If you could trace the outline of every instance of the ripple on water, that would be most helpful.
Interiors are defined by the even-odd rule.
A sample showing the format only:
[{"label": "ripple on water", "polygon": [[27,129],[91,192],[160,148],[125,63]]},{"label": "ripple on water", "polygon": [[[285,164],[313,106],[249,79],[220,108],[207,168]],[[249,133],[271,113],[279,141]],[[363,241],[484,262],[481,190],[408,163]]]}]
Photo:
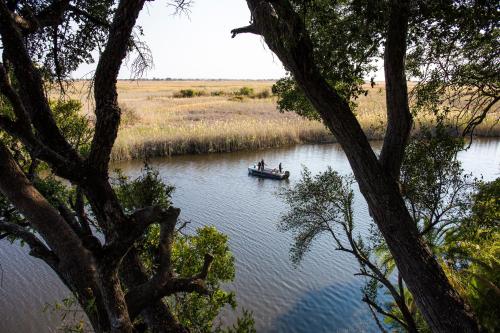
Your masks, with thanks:
[{"label": "ripple on water", "polygon": [[[240,305],[254,312],[258,332],[369,332],[376,331],[368,309],[361,302],[362,279],[353,276],[357,267],[356,261],[348,255],[334,250],[331,240],[327,235],[318,238],[311,250],[297,268],[292,265],[289,258],[289,248],[293,239],[291,234],[279,232],[275,224],[286,207],[274,194],[278,189],[288,187],[299,178],[302,163],[314,173],[324,170],[328,165],[343,174],[349,174],[350,170],[345,156],[337,145],[303,145],[293,147],[261,151],[197,156],[181,156],[169,159],[152,160],[151,164],[159,168],[161,177],[177,186],[173,198],[175,205],[182,208],[181,218],[193,221],[189,226],[191,231],[202,225],[213,225],[229,236],[229,243],[235,257],[236,267],[236,280],[226,287],[237,292],[237,299]],[[25,250],[1,240],[0,245],[0,262],[4,271],[4,281],[0,293],[0,333],[33,332],[51,332],[58,324],[58,318],[41,311],[45,303],[59,300],[68,295],[68,291],[51,271],[38,260],[28,257]],[[468,152],[459,154],[466,170],[484,174],[486,179],[491,179],[498,175],[500,159],[500,141],[476,141]],[[291,171],[291,180],[282,182],[255,178],[247,175],[247,166],[262,158],[272,165],[282,162],[284,167]],[[356,188],[354,214],[359,233],[367,234],[370,219],[364,202]],[[129,162],[118,165],[128,175],[137,176],[143,163]],[[225,310],[220,318],[226,322],[235,321],[235,312]]]}]

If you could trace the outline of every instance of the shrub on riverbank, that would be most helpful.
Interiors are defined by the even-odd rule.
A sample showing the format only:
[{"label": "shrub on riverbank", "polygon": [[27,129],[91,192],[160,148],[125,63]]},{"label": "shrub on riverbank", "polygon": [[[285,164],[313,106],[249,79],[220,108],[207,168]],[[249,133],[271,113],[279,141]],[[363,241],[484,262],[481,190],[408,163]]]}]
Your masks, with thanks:
[{"label": "shrub on riverbank", "polygon": [[208,94],[204,91],[200,90],[187,89],[183,89],[173,95],[174,97],[179,98],[189,98],[196,97],[205,96]]}]

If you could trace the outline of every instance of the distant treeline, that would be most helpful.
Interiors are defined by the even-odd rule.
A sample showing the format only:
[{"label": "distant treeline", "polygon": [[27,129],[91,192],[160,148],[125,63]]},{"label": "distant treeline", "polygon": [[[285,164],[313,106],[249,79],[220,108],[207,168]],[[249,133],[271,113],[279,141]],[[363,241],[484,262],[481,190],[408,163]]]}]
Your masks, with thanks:
[{"label": "distant treeline", "polygon": [[[117,81],[207,81],[211,82],[230,81],[256,81],[254,82],[262,81],[266,81],[273,82],[279,80],[277,79],[233,79],[219,78],[215,79],[193,78],[169,78],[171,77],[163,78],[158,78],[154,77],[152,78],[133,78],[125,79],[121,78]],[[74,78],[73,81],[89,81],[89,79],[85,78]]]}]

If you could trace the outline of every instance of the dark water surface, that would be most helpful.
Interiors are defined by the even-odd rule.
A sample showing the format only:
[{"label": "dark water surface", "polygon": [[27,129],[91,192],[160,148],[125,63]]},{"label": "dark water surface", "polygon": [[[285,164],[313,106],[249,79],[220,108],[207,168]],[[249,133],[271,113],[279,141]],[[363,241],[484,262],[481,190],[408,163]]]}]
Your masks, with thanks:
[{"label": "dark water surface", "polygon": [[[335,251],[328,236],[318,239],[310,252],[299,267],[294,268],[289,259],[289,249],[292,239],[290,234],[277,231],[276,224],[285,207],[273,194],[281,188],[291,186],[299,177],[302,164],[315,173],[323,170],[329,165],[344,175],[351,172],[344,153],[337,144],[326,145],[303,145],[288,148],[251,152],[189,156],[152,160],[151,164],[159,168],[161,176],[167,181],[175,185],[174,204],[182,209],[181,218],[192,221],[189,226],[191,230],[201,225],[214,225],[221,231],[229,235],[231,249],[236,259],[236,279],[228,288],[236,291],[239,305],[254,312],[258,332],[372,332],[376,331],[368,309],[360,302],[363,279],[353,276],[358,264],[348,255]],[[27,250],[18,246],[12,246],[3,239],[0,243],[0,272],[3,276],[0,292],[0,333],[29,332],[54,332],[59,324],[58,316],[41,310],[47,302],[55,302],[69,295],[68,291],[42,262],[27,255]],[[468,151],[459,154],[466,171],[492,179],[499,176],[500,166],[500,140],[481,141],[477,140]],[[246,167],[263,157],[271,166],[282,162],[285,169],[290,170],[292,178],[288,181],[278,181],[255,178],[247,175]],[[356,191],[355,206],[355,217],[359,233],[365,233],[369,220],[365,202]],[[132,176],[139,174],[142,164],[138,162],[128,162],[116,165]],[[222,316],[225,323],[234,320],[235,314],[227,310]]]}]

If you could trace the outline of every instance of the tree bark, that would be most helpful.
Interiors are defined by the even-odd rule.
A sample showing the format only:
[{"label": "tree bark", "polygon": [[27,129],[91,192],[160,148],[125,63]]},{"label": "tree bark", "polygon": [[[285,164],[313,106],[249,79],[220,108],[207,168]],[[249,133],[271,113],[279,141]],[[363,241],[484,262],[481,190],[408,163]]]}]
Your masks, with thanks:
[{"label": "tree bark", "polygon": [[137,18],[144,4],[145,0],[124,0],[120,2],[111,26],[108,41],[104,51],[100,58],[95,75],[94,94],[96,105],[96,121],[95,134],[92,143],[88,163],[102,175],[107,175],[107,173],[111,150],[117,135],[121,113],[117,99],[116,80],[123,60],[128,50],[131,35]]},{"label": "tree bark", "polygon": [[408,28],[409,10],[407,1],[392,0],[391,4],[389,21],[387,29],[387,37],[385,45],[384,60],[384,66],[386,93],[387,115],[387,126],[382,149],[379,159],[381,164],[395,180],[399,180],[400,171],[404,155],[405,148],[409,137],[413,122],[412,116],[410,112],[408,98],[408,91],[405,71],[406,41]]},{"label": "tree bark", "polygon": [[[106,47],[100,58],[95,79],[96,129],[88,159],[83,160],[65,139],[56,124],[43,89],[43,82],[24,45],[20,24],[4,1],[0,0],[0,32],[5,59],[9,61],[25,98],[21,99],[19,92],[11,87],[5,69],[0,67],[0,92],[6,96],[13,106],[16,119],[0,116],[0,127],[25,144],[31,154],[49,163],[56,174],[80,186],[90,203],[96,220],[107,238],[103,247],[97,242],[82,242],[82,238],[92,238],[92,232],[87,229],[87,235],[80,234],[72,221],[65,221],[63,215],[71,220],[71,215],[66,212],[62,215],[36,190],[16,164],[5,147],[0,146],[0,190],[31,223],[57,258],[56,271],[72,292],[78,297],[96,332],[132,332],[133,328],[118,271],[123,258],[135,241],[131,236],[139,238],[147,225],[147,220],[139,223],[125,214],[108,179],[108,165],[110,152],[117,134],[120,117],[120,110],[117,102],[116,81],[119,69],[130,45],[132,29],[146,0],[121,0],[116,8]],[[169,311],[157,302],[153,316],[158,319],[151,329],[159,329],[172,322],[161,322],[159,318],[171,316]],[[64,1],[65,5],[51,19],[58,21],[68,8],[68,1]],[[29,26],[29,34],[40,27],[36,25]],[[145,314],[153,313],[146,308]],[[96,304],[92,309],[88,304]],[[162,330],[170,331],[167,326]]]},{"label": "tree bark", "polygon": [[109,330],[109,324],[106,311],[101,300],[101,292],[97,283],[97,266],[91,254],[82,244],[79,238],[50,204],[32,185],[18,166],[5,146],[0,143],[0,191],[29,221],[34,228],[44,239],[57,258],[57,263],[53,268],[65,284],[77,297],[83,308],[92,303],[96,305],[92,311],[86,311],[93,326],[97,331],[104,332]]},{"label": "tree bark", "polygon": [[[313,54],[313,46],[302,20],[287,0],[282,0],[269,2],[258,0],[247,0],[253,19],[253,29],[263,36],[266,43],[293,75],[299,85],[321,116],[325,123],[338,140],[347,156],[361,191],[367,202],[370,210],[384,238],[409,289],[415,298],[419,308],[433,332],[478,332],[478,326],[472,313],[458,294],[451,286],[440,266],[428,248],[420,238],[415,224],[408,213],[393,174],[378,161],[367,139],[348,104],[326,81],[315,64]],[[387,142],[393,144],[394,140],[390,137]],[[395,132],[391,132],[387,135],[400,135]]]},{"label": "tree bark", "polygon": [[[185,333],[189,331],[182,326],[172,314],[167,305],[161,300],[155,300],[157,301],[150,302],[148,306],[144,308],[140,314],[146,323],[149,329],[156,333]],[[145,271],[135,250],[133,248],[127,255],[124,260],[122,268],[122,277],[128,288],[131,289],[148,282],[148,276]],[[132,319],[135,317],[132,313]]]}]

